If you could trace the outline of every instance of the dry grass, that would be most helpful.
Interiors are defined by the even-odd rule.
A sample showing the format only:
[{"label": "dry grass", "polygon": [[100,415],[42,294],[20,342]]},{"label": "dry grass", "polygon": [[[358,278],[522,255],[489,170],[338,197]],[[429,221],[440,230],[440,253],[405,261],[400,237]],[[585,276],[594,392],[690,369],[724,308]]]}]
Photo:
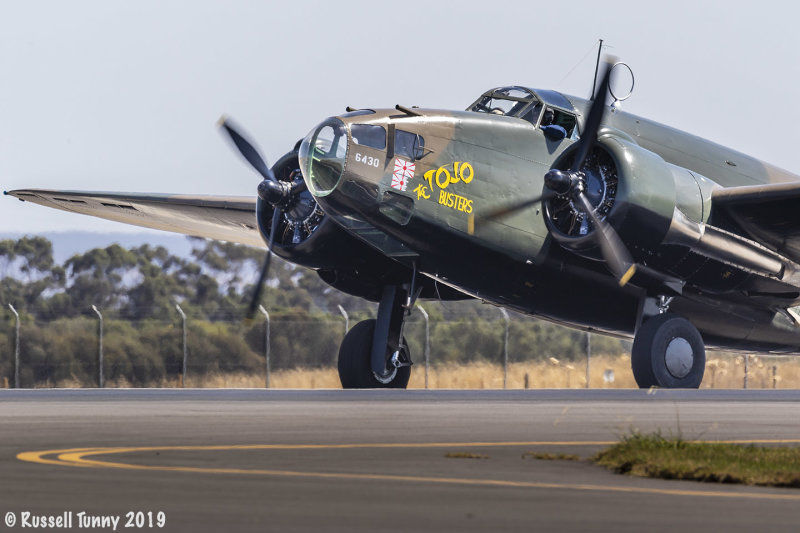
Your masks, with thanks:
[{"label": "dry grass", "polygon": [[[525,388],[527,375],[527,388],[585,388],[585,361],[580,363],[563,363],[552,358],[547,361],[534,361],[508,364],[507,388]],[[429,369],[428,388],[439,389],[503,389],[503,366],[486,362],[478,362],[463,365],[447,365],[433,366]],[[634,388],[635,384],[630,369],[630,360],[628,356],[608,357],[592,358],[591,383],[593,387],[611,386],[617,388]],[[424,367],[417,365],[412,373],[409,388],[425,388]],[[603,373],[608,369],[614,370],[615,380],[613,384],[604,384]]]},{"label": "dry grass", "polygon": [[522,459],[548,460],[553,461],[557,460],[568,461],[580,461],[581,459],[578,455],[568,454],[562,453],[554,454],[542,452],[536,452],[530,451],[522,454]]},{"label": "dry grass", "polygon": [[[564,362],[551,358],[547,361],[534,361],[508,364],[507,388],[516,389],[525,388],[527,378],[527,388],[584,388],[586,384],[586,361]],[[443,365],[429,368],[429,388],[445,388],[488,389],[503,388],[503,366],[484,362],[461,365]],[[800,388],[800,357],[762,357],[750,356],[748,368],[748,388],[782,388],[789,389]],[[598,356],[592,358],[590,370],[590,384],[592,388],[636,388],[630,365],[630,355]],[[744,380],[744,356],[709,352],[705,376],[701,388],[742,388]],[[424,388],[424,367],[416,365],[408,388]],[[613,382],[607,382],[604,376],[613,371]]]},{"label": "dry grass", "polygon": [[467,452],[449,452],[444,455],[444,457],[449,458],[474,459],[489,459],[489,455]]},{"label": "dry grass", "polygon": [[[508,367],[507,387],[512,389],[532,388],[582,388],[586,387],[585,360],[566,362],[551,357],[549,360],[512,363]],[[428,383],[430,389],[503,389],[503,365],[484,362],[438,365],[429,367]],[[773,357],[750,356],[748,388],[778,388],[791,389],[800,388],[800,357]],[[630,357],[626,355],[591,357],[591,388],[637,388],[630,367]],[[744,379],[744,356],[709,352],[705,377],[700,388],[742,388]],[[271,374],[271,387],[295,389],[336,388],[340,385],[336,368],[276,370]],[[264,374],[237,373],[193,376],[190,372],[186,387],[209,388],[263,388],[265,384]],[[409,388],[414,389],[426,388],[424,366],[418,363],[413,367]],[[85,385],[73,378],[53,383],[40,383],[38,387],[78,388]],[[125,388],[133,386],[126,379],[106,381],[106,388]],[[181,387],[180,379],[170,379],[149,385],[155,387]],[[611,372],[614,376],[613,381],[605,381]]]}]

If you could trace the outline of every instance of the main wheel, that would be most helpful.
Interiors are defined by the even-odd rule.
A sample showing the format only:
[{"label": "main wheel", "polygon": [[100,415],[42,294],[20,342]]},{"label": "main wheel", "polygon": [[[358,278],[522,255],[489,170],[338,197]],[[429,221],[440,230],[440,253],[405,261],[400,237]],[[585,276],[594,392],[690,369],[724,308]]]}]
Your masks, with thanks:
[{"label": "main wheel", "polygon": [[[341,383],[343,388],[406,388],[410,377],[410,367],[406,366],[394,369],[392,373],[386,378],[379,378],[371,369],[371,352],[376,320],[370,319],[358,323],[346,334],[341,344],[338,359],[338,370]],[[404,352],[402,360],[410,360],[410,354],[404,337],[402,341]]]},{"label": "main wheel", "polygon": [[653,386],[668,388],[698,388],[703,378],[705,367],[705,350],[702,338],[697,329],[687,320],[679,316],[667,313],[651,318],[642,325],[634,340],[631,359],[632,369],[637,385],[641,388],[649,388]]}]

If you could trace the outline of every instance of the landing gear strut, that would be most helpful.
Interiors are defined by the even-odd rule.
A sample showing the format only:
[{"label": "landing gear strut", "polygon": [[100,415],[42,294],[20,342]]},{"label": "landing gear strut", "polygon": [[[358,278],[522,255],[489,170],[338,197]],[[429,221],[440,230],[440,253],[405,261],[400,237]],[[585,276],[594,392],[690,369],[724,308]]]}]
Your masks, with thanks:
[{"label": "landing gear strut", "polygon": [[654,386],[668,388],[698,388],[703,378],[705,367],[705,350],[702,338],[697,329],[687,320],[677,315],[665,312],[646,320],[637,332],[634,340],[631,358],[632,368],[637,385],[641,388],[649,388]]},{"label": "landing gear strut", "polygon": [[404,322],[416,296],[412,286],[410,291],[404,286],[385,286],[379,306],[377,319],[366,320],[359,323],[346,334],[339,351],[338,368],[342,388],[406,388],[410,377],[411,358],[410,351],[403,335]]}]

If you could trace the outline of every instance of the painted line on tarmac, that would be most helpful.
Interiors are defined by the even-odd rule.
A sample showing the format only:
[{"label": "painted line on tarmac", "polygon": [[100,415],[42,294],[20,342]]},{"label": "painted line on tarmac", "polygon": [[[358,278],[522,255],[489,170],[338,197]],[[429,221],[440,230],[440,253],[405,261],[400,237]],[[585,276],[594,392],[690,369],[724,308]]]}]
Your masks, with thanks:
[{"label": "painted line on tarmac", "polygon": [[35,452],[24,452],[20,453],[16,456],[18,460],[42,464],[64,466],[81,466],[85,467],[90,465],[74,464],[66,463],[59,459],[49,459],[44,456],[47,456],[81,452],[85,453],[89,453],[93,451],[105,451],[110,449],[108,448],[74,448],[72,449],[39,451]]},{"label": "painted line on tarmac", "polygon": [[[142,465],[94,459],[90,457],[157,451],[233,451],[256,450],[317,450],[321,449],[404,448],[503,447],[558,446],[587,446],[612,445],[614,441],[531,441],[527,442],[409,443],[315,444],[292,445],[288,444],[168,446],[89,448],[78,448],[24,452],[17,455],[18,460],[41,464],[90,468],[109,468],[130,470],[202,473],[207,474],[252,475],[299,478],[390,481],[420,483],[521,488],[534,488],[629,493],[643,493],[679,496],[794,501],[800,501],[800,494],[788,494],[652,488],[566,483],[552,483],[466,478],[435,477],[379,474],[363,474],[253,469]],[[799,444],[800,439],[778,439],[758,440],[737,440],[703,441],[710,442],[752,444]]]},{"label": "painted line on tarmac", "polygon": [[[43,464],[52,464],[66,466],[86,466],[64,462],[56,459],[46,459],[44,456],[69,454],[73,452],[82,452],[86,455],[95,450],[100,454],[158,451],[211,451],[286,450],[348,449],[415,448],[481,447],[567,446],[612,446],[620,441],[510,441],[508,442],[455,442],[433,443],[358,443],[336,444],[267,444],[245,445],[200,445],[102,448],[79,448],[59,450],[50,450],[31,452],[23,452],[17,455],[18,460]],[[686,440],[690,443],[729,444],[800,444],[800,439],[729,439],[725,440]]]}]

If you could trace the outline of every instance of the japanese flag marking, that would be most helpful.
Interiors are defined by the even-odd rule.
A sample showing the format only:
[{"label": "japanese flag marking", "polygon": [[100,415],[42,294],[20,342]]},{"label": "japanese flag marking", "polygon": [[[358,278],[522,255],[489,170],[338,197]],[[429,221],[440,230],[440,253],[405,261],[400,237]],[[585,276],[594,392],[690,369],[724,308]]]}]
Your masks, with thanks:
[{"label": "japanese flag marking", "polygon": [[415,171],[415,164],[396,157],[394,168],[391,184],[391,187],[402,191],[406,191],[409,180],[413,179]]}]

